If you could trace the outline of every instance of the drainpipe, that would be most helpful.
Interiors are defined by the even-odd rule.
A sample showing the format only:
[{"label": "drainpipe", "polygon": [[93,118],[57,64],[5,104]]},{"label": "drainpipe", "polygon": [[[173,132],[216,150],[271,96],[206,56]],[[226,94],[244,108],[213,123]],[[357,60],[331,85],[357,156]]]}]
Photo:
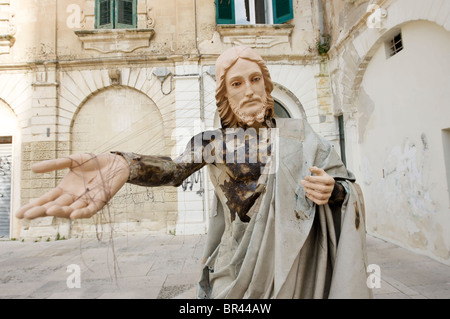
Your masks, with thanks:
[{"label": "drainpipe", "polygon": [[316,1],[317,5],[317,21],[319,22],[320,38],[321,43],[323,43],[325,39],[324,34],[324,18],[323,5],[322,0],[318,0]]},{"label": "drainpipe", "polygon": [[[209,222],[210,209],[209,190],[209,177],[208,170],[205,166],[203,169],[203,186],[204,214],[203,219],[205,223],[205,230],[207,233]],[[202,124],[201,132],[205,131],[206,127],[205,118],[205,102],[204,73],[203,68],[204,68],[203,64],[200,68],[199,86],[200,92],[200,108],[201,126]]]}]

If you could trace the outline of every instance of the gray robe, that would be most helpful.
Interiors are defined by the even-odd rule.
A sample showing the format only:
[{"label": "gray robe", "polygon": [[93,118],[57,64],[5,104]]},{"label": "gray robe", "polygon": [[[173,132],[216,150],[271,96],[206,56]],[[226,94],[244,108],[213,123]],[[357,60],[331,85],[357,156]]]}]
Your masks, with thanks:
[{"label": "gray robe", "polygon": [[[279,161],[276,171],[263,175],[260,181],[266,185],[265,191],[250,209],[251,222],[245,223],[238,218],[231,222],[230,212],[226,204],[227,200],[219,187],[216,189],[205,250],[205,262],[199,285],[198,298],[250,298],[254,299],[279,298],[287,299],[296,298],[372,298],[372,292],[366,284],[367,259],[365,241],[364,210],[361,193],[352,176],[347,170],[330,144],[314,132],[305,120],[276,120],[279,131],[278,157]],[[321,167],[330,175],[341,182],[348,192],[342,207],[318,206],[305,197],[305,192],[300,182],[309,172],[311,166]],[[217,185],[220,172],[215,166],[209,165],[211,180],[213,184]]]}]

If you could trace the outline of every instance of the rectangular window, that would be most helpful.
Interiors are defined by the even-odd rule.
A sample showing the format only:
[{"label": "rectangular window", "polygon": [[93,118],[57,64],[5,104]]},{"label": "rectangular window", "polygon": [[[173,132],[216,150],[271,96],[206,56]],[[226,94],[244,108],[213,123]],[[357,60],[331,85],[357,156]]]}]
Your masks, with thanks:
[{"label": "rectangular window", "polygon": [[401,32],[400,32],[390,40],[387,44],[389,49],[388,50],[389,57],[391,57],[403,50],[403,43],[402,36]]},{"label": "rectangular window", "polygon": [[234,0],[216,0],[216,18],[217,24],[235,24],[235,16],[234,9],[235,11],[234,4]]},{"label": "rectangular window", "polygon": [[247,24],[281,24],[293,19],[293,7],[292,0],[216,0],[216,16],[217,24],[234,24],[238,25]]},{"label": "rectangular window", "polygon": [[96,28],[101,29],[137,28],[137,0],[96,0],[95,15],[95,24]]},{"label": "rectangular window", "polygon": [[103,26],[111,24],[111,1],[107,0],[108,1],[100,1],[99,6],[100,4],[100,10],[99,8],[100,15],[99,20],[99,24]]}]

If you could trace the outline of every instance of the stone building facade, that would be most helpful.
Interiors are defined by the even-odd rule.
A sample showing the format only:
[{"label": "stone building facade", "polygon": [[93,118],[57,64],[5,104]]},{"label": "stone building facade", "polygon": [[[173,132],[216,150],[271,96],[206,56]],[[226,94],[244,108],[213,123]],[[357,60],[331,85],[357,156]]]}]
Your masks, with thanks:
[{"label": "stone building facade", "polygon": [[[34,221],[19,221],[11,215],[18,207],[56,186],[64,172],[37,175],[31,172],[31,165],[36,162],[81,152],[132,151],[137,153],[173,156],[181,152],[192,135],[203,130],[220,126],[214,98],[215,86],[214,63],[219,54],[232,45],[246,45],[257,49],[268,64],[275,87],[273,94],[279,116],[306,118],[316,131],[332,142],[362,186],[365,194],[368,232],[448,263],[450,243],[449,194],[449,98],[445,85],[449,83],[449,62],[444,55],[449,46],[450,0],[395,0],[377,1],[343,0],[109,0],[7,0],[0,2],[0,153],[9,172],[2,185],[9,185],[7,230],[2,236],[24,239],[93,236],[112,230],[116,233],[138,232],[184,234],[206,232],[212,191],[206,169],[194,174],[179,187],[148,188],[126,185],[102,213],[89,220],[71,222],[50,217]],[[393,46],[397,54],[390,56],[391,42],[400,33],[405,48]],[[425,55],[429,64],[417,63]]]},{"label": "stone building facade", "polygon": [[[327,78],[321,75],[315,48],[316,37],[315,8],[310,1],[278,1],[288,4],[287,13],[292,15],[285,22],[273,24],[274,11],[269,13],[265,24],[217,24],[216,4],[222,8],[222,1],[167,0],[97,1],[46,0],[37,2],[14,0],[0,3],[6,21],[3,29],[0,74],[2,122],[8,125],[0,135],[12,137],[11,212],[57,185],[63,173],[33,174],[30,167],[35,162],[81,152],[95,153],[116,150],[171,156],[179,154],[193,134],[219,125],[214,96],[215,88],[214,63],[219,54],[232,45],[243,44],[257,48],[269,62],[276,86],[274,94],[282,111],[296,117],[308,116],[311,122],[320,126],[316,100],[319,93],[327,97]],[[206,231],[211,190],[205,169],[188,178],[181,187],[146,188],[126,185],[105,211],[91,220],[71,222],[50,217],[34,221],[18,221],[11,215],[9,236],[16,238],[34,238],[88,236],[114,229],[115,233],[135,231],[186,234]],[[119,25],[120,14],[127,14],[127,4],[131,12],[130,25]],[[336,129],[326,127],[331,138]],[[335,124],[330,113],[328,126]],[[272,6],[272,1],[264,1],[266,7]],[[236,16],[240,8],[236,0]],[[252,15],[257,12],[253,2]]]}]

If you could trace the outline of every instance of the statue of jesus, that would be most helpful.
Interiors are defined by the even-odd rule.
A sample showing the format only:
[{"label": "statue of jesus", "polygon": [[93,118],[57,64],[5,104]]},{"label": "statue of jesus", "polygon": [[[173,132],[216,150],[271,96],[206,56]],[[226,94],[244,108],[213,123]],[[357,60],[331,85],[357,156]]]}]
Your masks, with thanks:
[{"label": "statue of jesus", "polygon": [[16,217],[31,219],[46,216],[55,216],[73,219],[90,218],[104,207],[126,182],[149,187],[160,186],[180,186],[185,179],[207,165],[215,192],[198,292],[198,298],[368,298],[373,296],[366,284],[366,271],[367,263],[362,196],[352,174],[348,172],[331,145],[312,130],[305,119],[279,119],[274,116],[273,84],[266,64],[255,50],[245,47],[234,47],[221,54],[216,63],[216,101],[222,125],[220,129],[203,132],[193,137],[182,154],[174,159],[168,157],[119,152],[103,154],[79,154],[35,164],[32,171],[40,173],[69,168],[68,172],[56,188],[24,206],[16,213]]}]

